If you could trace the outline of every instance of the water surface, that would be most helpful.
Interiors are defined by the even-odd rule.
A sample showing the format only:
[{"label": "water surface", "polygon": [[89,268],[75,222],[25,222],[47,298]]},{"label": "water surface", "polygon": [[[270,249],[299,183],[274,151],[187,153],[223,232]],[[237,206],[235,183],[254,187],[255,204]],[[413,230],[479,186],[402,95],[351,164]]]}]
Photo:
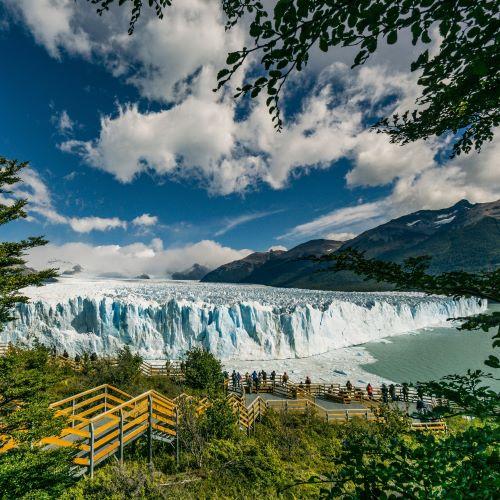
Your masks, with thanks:
[{"label": "water surface", "polygon": [[[368,343],[363,346],[377,361],[361,365],[364,371],[398,382],[408,381],[412,382],[434,380],[448,374],[455,373],[463,374],[469,369],[481,369],[486,372],[499,372],[484,365],[484,360],[493,352],[491,339],[494,334],[493,330],[487,333],[483,332],[471,332],[461,331],[454,328],[431,328],[415,333],[391,338],[383,341],[377,341]],[[500,381],[492,381],[489,385],[500,391]],[[488,309],[499,311],[500,305],[495,305]]]}]

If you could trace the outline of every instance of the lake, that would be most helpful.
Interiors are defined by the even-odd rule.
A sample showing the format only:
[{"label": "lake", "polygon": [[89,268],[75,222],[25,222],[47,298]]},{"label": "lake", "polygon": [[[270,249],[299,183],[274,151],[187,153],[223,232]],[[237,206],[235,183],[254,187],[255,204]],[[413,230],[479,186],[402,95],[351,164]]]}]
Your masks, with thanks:
[{"label": "lake", "polygon": [[[367,343],[363,346],[377,361],[361,365],[364,371],[398,382],[408,381],[415,382],[436,379],[451,373],[465,373],[468,368],[479,369],[487,372],[496,371],[484,365],[484,361],[492,351],[492,342],[493,330],[487,333],[483,332],[466,332],[451,328],[431,328],[414,333],[395,337],[385,340]],[[488,384],[500,391],[500,380]],[[500,305],[495,305],[488,309],[500,311]]]}]

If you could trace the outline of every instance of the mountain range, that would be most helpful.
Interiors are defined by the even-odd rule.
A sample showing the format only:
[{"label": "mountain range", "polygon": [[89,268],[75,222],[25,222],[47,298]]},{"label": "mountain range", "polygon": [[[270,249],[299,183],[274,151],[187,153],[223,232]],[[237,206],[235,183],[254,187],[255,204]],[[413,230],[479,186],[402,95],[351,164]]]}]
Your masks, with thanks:
[{"label": "mountain range", "polygon": [[312,240],[285,251],[256,252],[244,258],[221,266],[205,275],[201,281],[210,282],[249,283],[288,287],[341,290],[387,290],[389,286],[371,282],[364,282],[360,277],[348,272],[333,273],[327,270],[328,264],[301,260],[309,255],[317,256],[340,251],[349,247],[365,251],[367,256],[395,262],[401,262],[411,256],[428,255],[432,257],[429,271],[433,273],[458,270],[475,271],[494,268],[500,266],[500,199],[494,202],[473,204],[464,199],[451,207],[439,210],[423,210],[400,217],[364,232],[351,240],[343,242],[323,239]]}]

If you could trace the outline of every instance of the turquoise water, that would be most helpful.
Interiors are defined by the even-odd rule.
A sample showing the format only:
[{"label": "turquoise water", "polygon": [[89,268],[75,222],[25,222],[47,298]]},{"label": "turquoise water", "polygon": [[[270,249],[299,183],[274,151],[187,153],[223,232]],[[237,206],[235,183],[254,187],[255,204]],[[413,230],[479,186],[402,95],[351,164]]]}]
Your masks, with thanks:
[{"label": "turquoise water", "polygon": [[[377,360],[373,363],[362,365],[363,369],[368,372],[398,382],[406,381],[410,382],[434,380],[448,374],[457,373],[463,374],[469,369],[481,369],[486,372],[499,372],[484,365],[484,361],[492,351],[492,337],[495,332],[466,332],[451,328],[432,328],[418,333],[393,337],[386,342],[372,342],[364,345],[367,351]],[[492,381],[489,385],[500,391],[500,381]],[[491,310],[500,310],[500,305],[494,305]],[[500,373],[493,373],[499,379]]]}]

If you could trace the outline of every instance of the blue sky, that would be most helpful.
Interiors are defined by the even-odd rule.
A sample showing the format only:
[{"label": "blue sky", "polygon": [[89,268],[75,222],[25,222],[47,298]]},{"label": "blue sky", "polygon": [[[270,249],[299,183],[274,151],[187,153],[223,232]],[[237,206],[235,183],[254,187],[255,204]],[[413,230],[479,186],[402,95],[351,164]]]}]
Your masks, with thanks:
[{"label": "blue sky", "polygon": [[[2,238],[17,238],[32,234],[45,234],[52,244],[31,256],[34,266],[52,260],[81,264],[91,273],[115,272],[126,275],[146,272],[160,277],[198,261],[212,267],[249,253],[278,245],[288,248],[312,238],[344,239],[391,218],[421,208],[443,208],[465,197],[473,201],[487,201],[499,197],[495,159],[499,147],[495,141],[479,159],[476,155],[453,161],[445,160],[449,144],[445,139],[401,147],[389,144],[386,137],[369,132],[366,125],[386,113],[412,106],[418,91],[414,77],[404,70],[413,53],[410,44],[393,53],[383,51],[369,65],[355,72],[349,69],[350,53],[313,54],[309,70],[291,81],[284,97],[287,111],[285,130],[277,135],[261,101],[236,106],[229,92],[211,93],[216,73],[230,48],[241,46],[246,36],[242,27],[226,35],[217,1],[187,0],[162,22],[145,15],[132,38],[127,36],[125,11],[114,11],[100,19],[86,3],[69,0],[0,0],[0,57],[2,61],[0,84],[0,155],[30,161],[32,169],[16,192],[31,199],[30,220],[2,227]],[[250,64],[239,77],[253,69]]]}]

